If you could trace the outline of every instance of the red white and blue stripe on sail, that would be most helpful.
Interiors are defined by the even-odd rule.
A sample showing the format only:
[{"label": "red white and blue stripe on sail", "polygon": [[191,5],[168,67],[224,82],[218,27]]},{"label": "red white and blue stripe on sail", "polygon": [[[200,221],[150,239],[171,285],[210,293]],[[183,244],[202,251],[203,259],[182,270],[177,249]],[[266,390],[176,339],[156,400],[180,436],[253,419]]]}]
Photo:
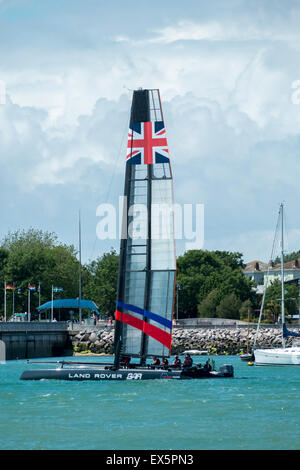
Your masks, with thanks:
[{"label": "red white and blue stripe on sail", "polygon": [[157,121],[155,122],[140,122],[132,124],[129,129],[127,151],[127,163],[134,164],[144,164],[167,163],[169,162],[169,154],[165,127],[163,121]]},{"label": "red white and blue stripe on sail", "polygon": [[[166,318],[141,308],[132,305],[117,301],[117,307],[115,315],[116,320],[118,320],[126,324],[138,329],[142,331],[156,340],[165,346],[169,349],[171,348],[171,341],[172,321]],[[150,319],[163,326],[168,328],[171,332],[168,332],[150,323],[144,321],[143,317]],[[141,319],[127,313],[123,313],[118,310],[118,307],[126,310],[130,312],[141,315]]]}]

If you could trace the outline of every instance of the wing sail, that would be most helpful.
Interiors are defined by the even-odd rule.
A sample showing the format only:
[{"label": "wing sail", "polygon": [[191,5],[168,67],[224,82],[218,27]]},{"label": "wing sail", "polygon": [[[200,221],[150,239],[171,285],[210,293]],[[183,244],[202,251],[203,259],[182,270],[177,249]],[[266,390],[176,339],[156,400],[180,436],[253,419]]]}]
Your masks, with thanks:
[{"label": "wing sail", "polygon": [[133,96],[128,138],[124,194],[123,225],[123,237],[121,241],[117,304],[116,308],[115,351],[117,359],[121,353],[141,358],[141,364],[150,356],[169,356],[171,347],[176,265],[173,204],[173,182],[165,126],[162,111],[159,90],[135,90]]}]

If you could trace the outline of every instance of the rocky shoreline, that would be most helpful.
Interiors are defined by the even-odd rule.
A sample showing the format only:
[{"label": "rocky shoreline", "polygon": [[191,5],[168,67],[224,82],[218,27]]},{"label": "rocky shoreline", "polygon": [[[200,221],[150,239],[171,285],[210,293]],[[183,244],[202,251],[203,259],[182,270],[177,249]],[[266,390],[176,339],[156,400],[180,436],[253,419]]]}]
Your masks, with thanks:
[{"label": "rocky shoreline", "polygon": [[[184,350],[193,349],[208,351],[209,355],[236,355],[245,353],[247,348],[247,328],[204,328],[186,329],[176,328],[173,330],[172,347],[172,354],[181,354]],[[109,355],[113,353],[114,330],[111,326],[103,329],[83,330],[71,336],[71,340],[73,348],[74,354],[90,354]],[[281,347],[281,328],[261,328],[258,335],[257,344],[258,347]],[[256,331],[256,327],[249,329],[249,348],[253,344]],[[288,338],[287,345],[291,344],[291,338]],[[298,327],[295,331],[299,331]]]}]

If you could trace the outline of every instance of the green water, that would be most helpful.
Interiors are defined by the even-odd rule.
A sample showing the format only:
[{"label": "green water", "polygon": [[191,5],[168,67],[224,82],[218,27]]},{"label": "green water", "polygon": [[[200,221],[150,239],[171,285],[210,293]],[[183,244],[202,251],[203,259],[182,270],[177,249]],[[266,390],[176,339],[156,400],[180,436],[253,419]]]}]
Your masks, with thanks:
[{"label": "green water", "polygon": [[[35,367],[23,361],[8,361],[0,366],[0,449],[13,450],[33,449],[66,450],[107,450],[178,449],[259,450],[291,450],[300,448],[300,367],[250,367],[237,357],[215,357],[216,367],[226,363],[234,366],[235,378],[174,381],[76,382],[60,381],[22,381],[18,379],[23,369]],[[99,358],[87,358],[86,361],[99,361]],[[205,358],[196,358],[196,362],[204,362]]]}]

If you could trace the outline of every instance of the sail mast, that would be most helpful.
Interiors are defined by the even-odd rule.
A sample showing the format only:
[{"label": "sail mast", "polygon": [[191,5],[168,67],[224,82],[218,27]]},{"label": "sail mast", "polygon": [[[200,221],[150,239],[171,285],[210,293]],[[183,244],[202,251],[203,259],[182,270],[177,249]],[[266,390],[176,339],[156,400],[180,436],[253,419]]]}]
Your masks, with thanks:
[{"label": "sail mast", "polygon": [[[285,323],[285,301],[284,280],[284,242],[283,221],[283,204],[282,202],[280,206],[281,214],[281,293],[282,291],[281,300],[281,308],[282,328]],[[282,346],[285,347],[285,339],[283,333],[283,327],[282,329]]]}]

